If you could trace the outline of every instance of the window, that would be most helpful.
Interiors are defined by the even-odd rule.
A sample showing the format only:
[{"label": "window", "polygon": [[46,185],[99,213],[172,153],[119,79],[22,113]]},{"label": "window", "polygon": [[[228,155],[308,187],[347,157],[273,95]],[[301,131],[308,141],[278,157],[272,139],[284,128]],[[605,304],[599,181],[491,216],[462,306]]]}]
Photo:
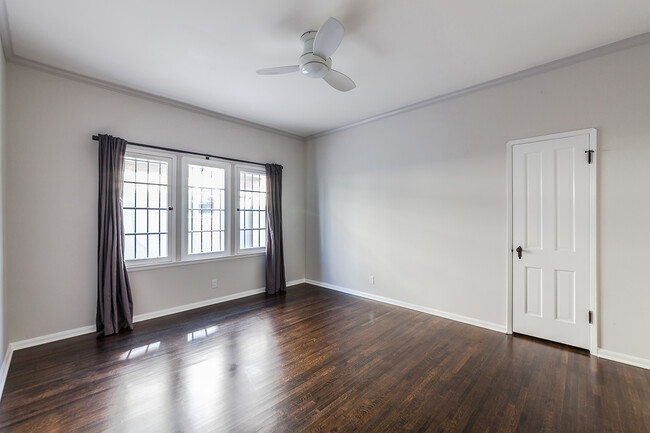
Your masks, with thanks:
[{"label": "window", "polygon": [[173,253],[173,224],[170,217],[171,210],[172,193],[174,162],[173,158],[150,153],[126,152],[125,161],[122,202],[125,239],[124,252],[125,260],[137,263],[153,263],[171,261]]},{"label": "window", "polygon": [[236,246],[239,253],[257,252],[264,248],[266,244],[266,223],[265,219],[266,205],[266,179],[265,172],[258,169],[247,167],[237,167],[238,203],[236,227],[237,235]]},{"label": "window", "polygon": [[[124,252],[127,263],[131,267],[169,262],[209,259],[228,256],[260,253],[264,251],[266,243],[266,177],[264,169],[254,165],[236,165],[225,161],[187,156],[182,158],[178,173],[181,177],[180,185],[176,183],[176,156],[172,153],[129,146],[126,154],[122,197],[125,240]],[[180,221],[176,221],[175,196],[177,189],[181,196],[179,213]]]},{"label": "window", "polygon": [[183,221],[183,237],[182,258],[188,260],[222,256],[229,255],[230,249],[229,223],[230,219],[229,195],[230,191],[230,165],[225,163],[191,158],[183,158],[183,190],[185,211]]}]

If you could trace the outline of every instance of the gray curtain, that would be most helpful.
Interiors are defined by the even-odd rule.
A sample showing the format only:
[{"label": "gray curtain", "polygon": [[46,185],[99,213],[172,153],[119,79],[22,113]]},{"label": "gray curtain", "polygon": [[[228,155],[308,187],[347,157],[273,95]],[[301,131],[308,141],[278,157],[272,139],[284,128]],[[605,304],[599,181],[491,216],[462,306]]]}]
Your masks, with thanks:
[{"label": "gray curtain", "polygon": [[118,333],[122,328],[133,329],[133,311],[132,296],[123,253],[124,240],[121,199],[123,185],[124,157],[128,141],[108,135],[99,135],[99,167],[98,240],[98,285],[96,327],[97,331],[107,335]]},{"label": "gray curtain", "polygon": [[282,223],[282,166],[275,164],[265,164],[266,170],[266,228],[266,293],[272,294],[286,290],[286,283],[283,248]]}]

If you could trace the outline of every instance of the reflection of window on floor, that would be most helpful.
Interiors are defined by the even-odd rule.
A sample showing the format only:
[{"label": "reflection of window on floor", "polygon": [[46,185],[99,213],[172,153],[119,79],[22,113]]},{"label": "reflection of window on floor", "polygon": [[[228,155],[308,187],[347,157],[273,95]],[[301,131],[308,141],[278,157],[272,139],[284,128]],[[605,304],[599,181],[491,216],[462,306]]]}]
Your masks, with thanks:
[{"label": "reflection of window on floor", "polygon": [[189,342],[197,340],[204,338],[213,334],[217,331],[218,327],[219,326],[212,326],[192,332],[191,332],[187,334],[187,341]]},{"label": "reflection of window on floor", "polygon": [[135,348],[127,351],[122,354],[120,358],[122,360],[133,359],[154,351],[158,349],[160,345],[160,341]]}]

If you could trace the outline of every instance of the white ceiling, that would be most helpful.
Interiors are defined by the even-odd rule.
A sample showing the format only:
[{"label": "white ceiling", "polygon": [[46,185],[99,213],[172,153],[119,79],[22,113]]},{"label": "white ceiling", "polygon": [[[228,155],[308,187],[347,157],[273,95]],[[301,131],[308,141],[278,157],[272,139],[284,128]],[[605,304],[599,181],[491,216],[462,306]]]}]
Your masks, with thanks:
[{"label": "white ceiling", "polygon": [[[325,0],[174,1],[170,0],[4,0],[14,55],[66,70],[154,94],[304,136],[349,124],[363,119],[650,31],[650,0]],[[298,73],[279,76],[259,76],[254,72],[259,68],[295,64],[302,48],[298,38],[305,30],[316,30],[330,15],[340,20],[347,32],[333,59],[333,67],[354,78],[357,88],[345,94],[334,90],[321,80],[310,79]]]}]

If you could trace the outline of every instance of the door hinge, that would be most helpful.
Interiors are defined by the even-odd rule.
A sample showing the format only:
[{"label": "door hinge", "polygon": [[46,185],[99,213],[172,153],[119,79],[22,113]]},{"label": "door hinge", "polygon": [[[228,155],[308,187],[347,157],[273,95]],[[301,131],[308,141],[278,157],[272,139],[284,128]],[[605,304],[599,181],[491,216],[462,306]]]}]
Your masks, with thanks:
[{"label": "door hinge", "polygon": [[592,156],[594,152],[594,150],[588,150],[584,152],[588,155],[588,164],[591,164],[592,162]]},{"label": "door hinge", "polygon": [[589,324],[592,324],[593,322],[593,313],[590,309],[588,316]]}]

